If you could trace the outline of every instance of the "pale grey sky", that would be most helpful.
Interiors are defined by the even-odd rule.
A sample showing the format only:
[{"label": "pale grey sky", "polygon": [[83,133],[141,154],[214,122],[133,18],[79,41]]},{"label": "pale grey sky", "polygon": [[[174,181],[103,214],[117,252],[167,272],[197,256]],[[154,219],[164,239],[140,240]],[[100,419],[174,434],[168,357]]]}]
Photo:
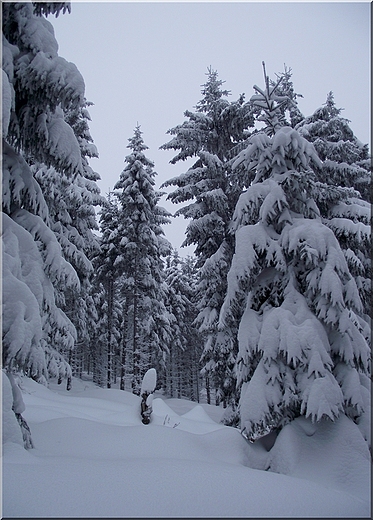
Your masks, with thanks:
[{"label": "pale grey sky", "polygon": [[[344,108],[343,116],[351,120],[351,126],[358,138],[365,143],[370,142],[370,2],[182,2],[72,2],[71,14],[47,17],[54,27],[60,56],[76,64],[85,81],[87,100],[92,101],[90,130],[101,157],[90,164],[101,175],[100,188],[104,195],[113,187],[124,167],[124,158],[130,151],[126,148],[137,122],[141,125],[148,156],[155,164],[157,190],[164,181],[185,171],[189,163],[168,164],[174,153],[158,149],[170,139],[167,130],[183,122],[185,109],[192,110],[201,97],[201,86],[205,81],[208,66],[217,70],[225,88],[231,91],[230,99],[235,100],[243,92],[248,100],[254,92],[253,85],[263,86],[262,60],[266,62],[267,73],[271,77],[282,71],[285,64],[292,69],[295,91],[303,95],[299,100],[299,109],[307,116],[325,102],[327,93],[332,90],[338,107]],[[180,216],[163,229],[173,246],[179,248],[184,238],[185,222]],[[178,209],[163,197],[161,204],[173,213]],[[183,256],[194,251],[191,247],[180,251]]]}]

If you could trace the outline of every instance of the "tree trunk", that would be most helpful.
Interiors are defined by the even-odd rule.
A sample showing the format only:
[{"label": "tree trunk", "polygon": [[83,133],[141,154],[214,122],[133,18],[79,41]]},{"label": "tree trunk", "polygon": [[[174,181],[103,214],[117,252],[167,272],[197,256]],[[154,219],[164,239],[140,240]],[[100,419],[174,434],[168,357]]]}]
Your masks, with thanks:
[{"label": "tree trunk", "polygon": [[107,329],[107,388],[111,388],[112,370],[112,326],[113,314],[114,288],[114,284],[113,280],[109,274],[108,285],[108,306]]},{"label": "tree trunk", "polygon": [[199,370],[197,358],[196,349],[196,347],[194,343],[193,350],[193,372],[195,377],[196,383],[196,389],[197,399],[196,399],[199,404],[200,401],[200,397],[199,392],[200,394],[199,383]]},{"label": "tree trunk", "polygon": [[173,373],[173,349],[171,346],[170,350],[169,367],[169,393],[171,398],[175,397],[174,396],[174,392]]},{"label": "tree trunk", "polygon": [[134,280],[133,303],[133,365],[133,369],[132,390],[137,396],[139,393],[139,386],[140,382],[139,380],[140,376],[139,367],[139,361],[140,363],[138,348],[138,315],[137,317],[138,309],[137,278],[137,259],[136,257],[135,266]]},{"label": "tree trunk", "polygon": [[192,362],[190,367],[189,368],[189,379],[190,393],[190,397],[191,401],[195,401],[195,396],[194,377],[194,360],[192,357]]},{"label": "tree trunk", "polygon": [[120,378],[120,390],[125,390],[125,373],[126,353],[126,338],[125,327],[123,327],[122,334],[123,334],[122,341],[121,363]]},{"label": "tree trunk", "polygon": [[177,355],[176,367],[177,379],[176,377],[177,383],[177,396],[179,400],[181,397],[181,392],[182,378],[181,369],[180,356],[180,352],[178,348]]},{"label": "tree trunk", "polygon": [[209,376],[206,376],[205,380],[206,382],[206,390],[207,404],[211,404],[210,384]]}]

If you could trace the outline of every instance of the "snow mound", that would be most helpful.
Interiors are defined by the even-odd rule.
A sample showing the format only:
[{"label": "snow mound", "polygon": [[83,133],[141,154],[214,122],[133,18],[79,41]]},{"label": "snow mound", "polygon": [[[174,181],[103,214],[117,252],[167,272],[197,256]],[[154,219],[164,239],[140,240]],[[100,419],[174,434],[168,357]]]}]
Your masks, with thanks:
[{"label": "snow mound", "polygon": [[194,404],[193,408],[183,415],[179,415],[174,411],[160,398],[156,398],[153,402],[153,423],[173,428],[195,434],[206,434],[226,427],[225,426],[217,423],[212,419],[209,416],[201,406]]},{"label": "snow mound", "polygon": [[186,418],[195,421],[199,421],[216,424],[214,420],[209,417],[209,416],[202,407],[201,405],[197,405],[181,417]]},{"label": "snow mound", "polygon": [[271,471],[311,480],[318,483],[361,498],[369,496],[371,485],[371,466],[369,449],[357,426],[349,419],[345,415],[341,415],[334,423],[329,420],[321,421],[317,426],[304,417],[299,417],[282,429],[269,455],[269,464]]},{"label": "snow mound", "polygon": [[180,418],[178,414],[173,411],[165,402],[165,401],[160,398],[154,398],[152,405],[153,411],[152,415],[154,424],[163,424],[168,425],[175,422],[179,422]]}]

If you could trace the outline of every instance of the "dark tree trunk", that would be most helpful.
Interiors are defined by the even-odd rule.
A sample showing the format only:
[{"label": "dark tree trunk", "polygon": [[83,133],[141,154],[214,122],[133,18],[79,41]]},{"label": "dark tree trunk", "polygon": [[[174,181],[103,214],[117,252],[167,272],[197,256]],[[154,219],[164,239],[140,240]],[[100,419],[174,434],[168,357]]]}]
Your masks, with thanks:
[{"label": "dark tree trunk", "polygon": [[206,376],[206,380],[205,378],[206,384],[206,390],[207,404],[211,404],[210,384],[209,376]]},{"label": "dark tree trunk", "polygon": [[112,326],[113,316],[114,288],[114,284],[113,280],[110,275],[108,282],[108,290],[107,288],[108,296],[108,306],[107,329],[107,388],[111,388],[112,372]]}]

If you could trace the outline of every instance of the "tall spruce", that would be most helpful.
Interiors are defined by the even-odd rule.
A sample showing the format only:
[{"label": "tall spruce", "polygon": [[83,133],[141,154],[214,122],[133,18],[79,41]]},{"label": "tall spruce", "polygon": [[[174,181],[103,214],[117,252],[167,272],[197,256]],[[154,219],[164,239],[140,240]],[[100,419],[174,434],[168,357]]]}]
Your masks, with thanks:
[{"label": "tall spruce", "polygon": [[325,224],[331,228],[337,237],[343,251],[350,270],[356,281],[367,318],[371,310],[371,250],[370,235],[371,213],[371,159],[367,145],[363,145],[354,134],[349,125],[349,121],[341,116],[342,109],[336,107],[333,94],[329,92],[325,104],[308,117],[298,124],[296,128],[301,135],[314,144],[316,151],[323,162],[321,168],[316,168],[315,172],[318,182],[315,196],[322,216],[325,220]]},{"label": "tall spruce", "polygon": [[74,175],[73,179],[56,171],[53,167],[47,167],[44,163],[34,162],[31,156],[28,160],[35,178],[41,187],[49,212],[49,225],[55,234],[60,245],[65,259],[72,265],[79,278],[79,292],[62,286],[59,297],[63,310],[75,326],[77,333],[77,339],[73,350],[64,354],[71,360],[74,375],[80,376],[89,356],[90,340],[89,325],[94,319],[96,311],[92,300],[90,286],[93,272],[92,261],[93,256],[97,253],[99,245],[98,238],[95,232],[98,228],[96,217],[95,208],[103,203],[103,198],[96,183],[100,176],[93,171],[88,162],[89,158],[98,157],[98,153],[89,131],[88,122],[90,118],[87,108],[91,103],[85,102],[76,108],[67,110],[63,117],[73,130],[80,146],[82,165],[82,173]]},{"label": "tall spruce", "polygon": [[71,377],[71,369],[66,358],[66,352],[71,352],[77,341],[76,328],[65,312],[65,293],[79,294],[82,285],[77,272],[65,255],[53,228],[54,220],[42,189],[30,165],[40,164],[53,169],[60,178],[65,177],[70,182],[78,176],[84,177],[84,163],[81,143],[74,129],[65,118],[68,111],[79,111],[84,105],[84,81],[76,66],[57,55],[58,46],[52,26],[43,16],[52,13],[56,15],[70,9],[69,3],[2,3],[3,56],[2,77],[4,94],[2,115],[3,143],[3,296],[4,305],[3,322],[3,364],[7,367],[18,367],[37,379],[47,378],[48,374]]},{"label": "tall spruce", "polygon": [[[240,400],[241,428],[252,440],[272,429],[279,428],[301,414],[317,422],[325,418],[334,420],[341,414],[345,414],[358,424],[368,440],[369,433],[370,393],[369,389],[370,365],[369,326],[364,318],[363,307],[354,277],[350,271],[341,247],[334,233],[326,224],[314,196],[320,189],[315,172],[322,164],[313,146],[286,122],[280,106],[286,101],[265,75],[265,88],[254,87],[256,94],[250,99],[263,111],[259,119],[267,121],[265,128],[250,139],[247,148],[239,155],[234,165],[243,164],[255,174],[254,183],[239,197],[232,224],[236,239],[235,253],[228,276],[228,290],[220,318],[221,327],[238,326],[239,351],[236,366],[241,393]],[[324,194],[329,189],[323,186]],[[331,193],[336,188],[329,186]]]},{"label": "tall spruce", "polygon": [[98,380],[101,385],[105,384],[109,389],[116,377],[115,366],[115,358],[120,347],[121,327],[121,316],[122,318],[120,291],[120,274],[117,263],[119,248],[120,237],[118,233],[119,223],[119,209],[117,201],[114,195],[110,192],[101,209],[100,216],[100,249],[93,262],[95,268],[94,287],[99,305],[97,309],[98,321],[93,341],[94,365],[94,378]]},{"label": "tall spruce", "polygon": [[371,160],[368,145],[361,142],[354,134],[349,124],[349,120],[341,116],[343,109],[336,106],[333,93],[329,91],[325,103],[310,116],[305,118],[297,124],[296,128],[301,135],[314,144],[316,150],[323,163],[321,170],[316,172],[319,181],[344,187],[352,187],[360,192],[361,197],[365,200],[371,202]]},{"label": "tall spruce", "polygon": [[165,376],[165,361],[168,351],[170,327],[165,306],[164,268],[163,259],[171,250],[171,246],[164,236],[163,225],[169,223],[169,213],[157,204],[163,194],[154,189],[155,181],[154,163],[145,156],[144,151],[148,148],[144,143],[139,126],[137,126],[128,146],[131,152],[125,159],[126,165],[115,187],[115,193],[119,202],[119,211],[117,232],[120,240],[116,266],[122,277],[122,290],[126,300],[127,318],[127,344],[130,348],[128,359],[132,359],[132,392],[139,394],[143,374],[151,367],[156,368],[158,385],[164,384]]},{"label": "tall spruce", "polygon": [[[209,67],[206,82],[202,87],[202,99],[197,103],[195,112],[186,111],[185,115],[188,120],[167,132],[175,136],[160,148],[167,150],[178,150],[178,154],[169,162],[173,163],[195,157],[197,161],[183,174],[166,182],[163,186],[177,186],[167,197],[174,203],[188,203],[177,211],[175,215],[182,215],[189,220],[184,245],[195,245],[196,266],[201,269],[199,292],[199,314],[197,318],[200,332],[205,338],[205,347],[202,358],[208,393],[207,398],[210,403],[209,385],[210,381],[215,389],[223,388],[225,376],[221,370],[215,371],[216,359],[224,356],[217,341],[217,320],[224,297],[226,286],[225,278],[233,253],[233,239],[228,233],[228,226],[239,194],[242,188],[236,177],[233,181],[230,163],[233,149],[248,137],[247,128],[253,125],[253,117],[251,105],[244,102],[243,94],[236,102],[229,102],[227,98],[230,92],[221,88],[224,82],[218,78],[218,73]],[[222,361],[222,367],[229,365]],[[215,277],[210,277],[213,270]],[[235,348],[231,343],[229,349]]]}]

